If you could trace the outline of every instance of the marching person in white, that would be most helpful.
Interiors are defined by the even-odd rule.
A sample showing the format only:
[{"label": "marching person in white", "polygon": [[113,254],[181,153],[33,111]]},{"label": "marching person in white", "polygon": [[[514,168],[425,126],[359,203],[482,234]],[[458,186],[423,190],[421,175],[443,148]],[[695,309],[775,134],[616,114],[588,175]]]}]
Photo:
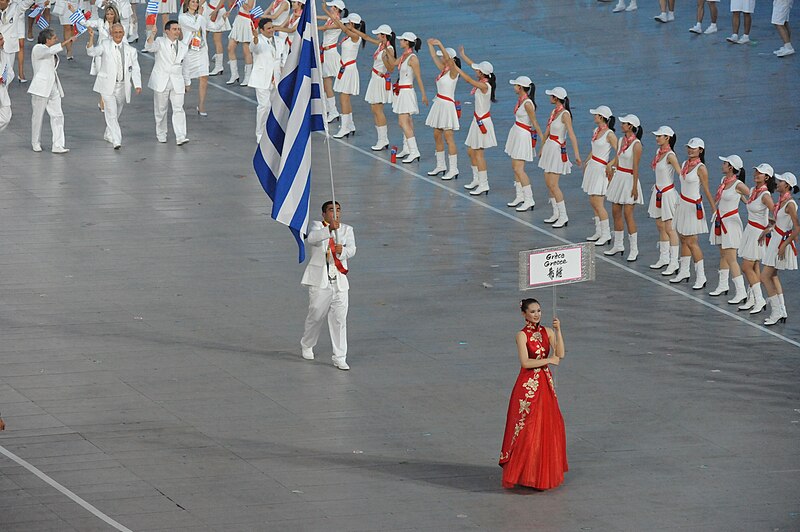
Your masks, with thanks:
[{"label": "marching person in white", "polygon": [[652,270],[667,267],[661,274],[665,276],[673,275],[678,271],[679,265],[680,243],[678,234],[674,227],[673,222],[679,199],[674,177],[682,171],[677,158],[673,150],[676,142],[676,136],[674,130],[668,126],[661,126],[653,133],[656,137],[656,142],[658,149],[651,163],[651,167],[655,173],[655,182],[652,189],[648,211],[650,217],[654,219],[659,233],[659,260],[649,266]]},{"label": "marching person in white", "polygon": [[746,300],[747,294],[742,274],[737,259],[737,252],[742,240],[743,227],[739,212],[739,204],[742,196],[748,197],[750,192],[748,187],[744,184],[745,176],[744,163],[738,155],[731,155],[726,157],[719,157],[722,162],[723,178],[716,192],[715,199],[717,206],[711,221],[713,228],[710,234],[710,244],[720,246],[719,282],[717,288],[708,295],[714,296],[727,295],[729,288],[729,279],[733,281],[735,289],[735,293],[729,304],[741,304]]},{"label": "marching person in white", "polygon": [[206,118],[205,104],[209,72],[209,62],[206,27],[207,20],[203,15],[199,0],[184,0],[182,11],[179,17],[183,42],[187,45],[188,51],[183,63],[183,71],[184,81],[188,92],[192,79],[199,79],[197,114]]},{"label": "marching person in white", "polygon": [[64,96],[64,92],[57,74],[59,60],[57,55],[63,48],[64,43],[72,43],[78,36],[73,35],[60,44],[53,29],[48,28],[41,31],[38,37],[37,43],[32,50],[31,57],[34,74],[27,92],[32,96],[32,122],[31,141],[33,152],[42,152],[40,141],[42,123],[45,111],[49,115],[52,134],[52,152],[58,154],[66,153],[70,150],[65,147],[64,124],[64,117],[61,105],[61,100]]},{"label": "marching person in white", "polygon": [[393,95],[392,110],[398,117],[398,123],[403,132],[404,137],[402,151],[396,155],[399,160],[403,156],[402,162],[408,164],[419,160],[421,156],[414,134],[414,127],[412,115],[420,113],[413,83],[415,78],[419,84],[422,102],[427,106],[428,102],[420,72],[419,60],[414,52],[419,50],[421,46],[421,41],[413,32],[404,32],[399,38],[402,53],[397,59],[384,54],[383,58],[386,68],[390,71],[397,69],[398,73],[398,80],[393,86]]},{"label": "marching person in white", "polygon": [[[0,131],[3,131],[8,125],[12,117],[11,101],[8,92],[8,86],[13,81],[14,77],[13,65],[8,63],[9,60],[13,61],[13,55],[0,51]],[[3,47],[5,38],[0,33],[0,50]]]},{"label": "marching person in white", "polygon": [[[346,34],[346,38],[341,41],[341,50],[340,67],[333,85],[334,92],[339,93],[341,108],[340,128],[333,138],[340,138],[347,137],[356,132],[356,128],[353,120],[351,98],[360,94],[359,74],[356,62],[359,50],[365,46],[366,42],[361,36],[366,30],[366,24],[360,16],[354,12],[341,20],[331,17],[332,22]],[[326,12],[330,14],[329,10],[322,4]]]},{"label": "marching person in white", "polygon": [[214,64],[209,73],[210,76],[214,76],[224,73],[224,67],[223,63],[224,57],[224,49],[222,41],[222,33],[227,32],[231,30],[231,25],[228,19],[228,12],[225,5],[225,0],[206,0],[203,5],[202,15],[206,17],[207,21],[206,28],[207,32],[212,34],[212,38],[215,46],[215,51],[213,56]]},{"label": "marching person in white", "polygon": [[359,36],[367,42],[374,44],[378,47],[373,54],[373,63],[369,82],[365,96],[365,101],[370,104],[378,137],[376,144],[370,148],[374,151],[381,151],[389,148],[388,129],[387,121],[384,111],[384,104],[392,102],[391,75],[391,70],[388,70],[384,61],[384,55],[394,61],[395,47],[395,35],[390,26],[383,24],[376,29],[371,31],[372,35],[378,35],[377,39],[355,29]]},{"label": "marching person in white", "polygon": [[255,89],[258,103],[256,117],[256,135],[257,143],[260,143],[270,109],[270,99],[272,91],[276,88],[280,80],[282,58],[284,58],[284,40],[276,37],[273,24],[269,18],[259,20],[258,29],[253,28],[253,39],[249,46],[253,56],[253,68],[249,82],[249,86]]},{"label": "marching person in white", "polygon": [[773,221],[771,227],[774,232],[765,250],[761,275],[761,280],[767,291],[771,310],[770,317],[764,321],[764,325],[770,326],[780,322],[785,323],[788,316],[785,304],[783,289],[778,278],[778,270],[797,270],[798,266],[796,242],[800,233],[797,202],[792,198],[792,193],[797,194],[800,190],[797,185],[796,176],[790,172],[775,175],[776,189],[779,195],[779,199],[773,210]]},{"label": "marching person in white", "polygon": [[304,333],[300,343],[303,358],[309,360],[315,359],[313,349],[317,343],[323,321],[327,318],[333,351],[333,365],[342,370],[350,369],[346,362],[347,348],[346,320],[349,302],[348,260],[356,254],[356,246],[353,228],[340,222],[341,210],[338,202],[327,201],[322,205],[323,221],[312,221],[306,241],[311,247],[310,260],[302,278],[301,284],[307,286],[309,291],[309,309],[305,322]]},{"label": "marching person in white", "polygon": [[100,6],[106,9],[113,7],[117,10],[125,35],[126,41],[131,42],[132,39],[127,38],[131,35],[131,19],[133,15],[133,9],[130,0],[107,0]]},{"label": "marching person in white", "polygon": [[594,109],[589,109],[596,125],[592,135],[590,154],[584,163],[584,177],[582,183],[582,189],[589,197],[590,205],[594,212],[595,232],[585,239],[599,246],[607,245],[611,238],[608,213],[604,206],[605,197],[609,181],[606,175],[606,167],[612,159],[611,155],[617,152],[617,139],[614,128],[616,120],[608,106],[602,105]]},{"label": "marching person in white", "polygon": [[748,217],[747,225],[744,230],[741,244],[737,255],[742,258],[742,269],[750,285],[747,299],[744,304],[738,307],[739,311],[749,310],[752,315],[764,310],[766,303],[762,290],[760,264],[764,257],[765,245],[764,238],[769,231],[769,213],[774,209],[774,202],[771,194],[775,189],[774,169],[771,165],[763,163],[754,168],[754,185],[746,202]]},{"label": "marching person in white", "polygon": [[241,0],[237,14],[231,28],[228,39],[228,51],[229,65],[231,73],[230,79],[225,84],[232,85],[240,81],[236,49],[239,43],[243,43],[244,71],[244,75],[241,79],[240,86],[247,86],[249,82],[249,78],[251,73],[253,60],[248,44],[252,41],[252,30],[253,20],[249,12],[256,6],[255,0]]},{"label": "marching person in white", "polygon": [[[437,94],[432,103],[426,121],[426,125],[434,129],[436,167],[426,174],[432,176],[442,175],[441,179],[446,180],[457,179],[459,174],[457,162],[457,147],[454,137],[454,132],[460,129],[459,119],[455,94],[461,62],[453,48],[445,48],[439,39],[427,39],[428,49],[436,67],[440,71],[436,79]],[[445,158],[444,145],[446,141],[448,152],[447,162]]]},{"label": "marching person in white", "polygon": [[180,41],[181,30],[178,21],[171,20],[166,23],[164,31],[165,35],[154,39],[155,33],[155,27],[150,31],[146,45],[155,53],[155,62],[147,86],[154,91],[154,113],[156,125],[156,133],[158,142],[165,143],[167,139],[167,122],[168,104],[172,105],[172,123],[178,147],[188,142],[186,127],[186,119],[183,107],[185,91],[182,64],[188,51],[187,45]]},{"label": "marching person in white", "polygon": [[[86,20],[84,26],[97,30],[97,37],[96,41],[98,46],[106,40],[111,40],[111,27],[122,22],[121,21],[118,10],[114,5],[108,4],[105,8],[102,19],[99,17]],[[96,76],[100,68],[101,60],[100,55],[92,59],[90,70],[90,75]],[[104,102],[101,94],[99,99],[98,108],[104,112]]]},{"label": "marching person in white", "polygon": [[317,20],[324,20],[325,24],[316,28],[323,33],[320,54],[323,83],[326,101],[326,121],[330,123],[340,116],[336,106],[336,100],[333,88],[334,80],[338,73],[341,65],[341,57],[337,48],[341,31],[340,27],[334,24],[334,19],[340,19],[347,16],[348,12],[342,0],[325,1],[323,8],[328,16],[317,16]]},{"label": "marching person in white", "polygon": [[[20,19],[24,20],[27,9],[33,5],[34,0],[23,0],[19,2],[12,2],[9,0],[0,0],[0,34],[4,37],[4,42],[0,47],[0,61],[9,66],[9,70],[13,75],[14,63],[17,52],[24,53],[24,50],[21,50],[19,40],[24,36],[19,31],[19,25]],[[47,1],[45,5],[50,5]]]},{"label": "marching person in white", "polygon": [[627,225],[629,240],[629,256],[625,259],[629,262],[637,261],[638,255],[638,233],[634,215],[635,205],[644,203],[639,173],[639,168],[642,151],[641,137],[642,131],[639,118],[635,115],[630,114],[620,117],[620,121],[623,135],[619,142],[619,146],[614,159],[606,165],[606,174],[611,178],[606,193],[606,197],[612,204],[612,214],[614,222],[614,241],[611,249],[604,251],[604,255],[611,256],[624,253],[624,225]]},{"label": "marching person in white", "polygon": [[106,125],[104,140],[110,142],[115,149],[120,149],[122,142],[122,136],[119,120],[123,108],[126,103],[130,103],[132,85],[137,95],[141,93],[142,87],[140,69],[137,52],[125,39],[125,33],[122,25],[118,23],[111,27],[111,40],[104,40],[94,46],[94,30],[89,28],[89,39],[87,43],[87,54],[91,57],[102,57],[93,90],[101,95],[105,104],[105,110],[104,114]]},{"label": "marching person in white", "polygon": [[[717,6],[720,0],[697,0],[697,22],[689,31],[696,34],[712,34],[717,32],[718,30],[716,22],[717,22],[718,11]],[[705,6],[708,2],[710,10],[711,22],[707,29],[703,32],[702,25],[702,21],[704,16]]]},{"label": "marching person in white", "polygon": [[526,76],[520,76],[508,82],[513,86],[518,99],[514,109],[514,117],[515,121],[509,132],[504,151],[512,160],[512,169],[514,174],[515,198],[506,204],[509,207],[514,207],[517,212],[533,210],[535,203],[529,177],[525,171],[525,163],[532,161],[536,155],[536,144],[543,135],[535,115],[536,105],[534,100],[536,87],[532,80]]},{"label": "marching person in white", "polygon": [[473,116],[465,143],[471,163],[473,181],[463,186],[469,191],[470,195],[488,194],[490,188],[488,182],[488,173],[485,155],[485,149],[497,146],[497,142],[491,114],[491,104],[495,102],[496,84],[496,77],[493,72],[493,65],[487,61],[475,63],[465,54],[464,47],[460,46],[459,52],[464,61],[474,70],[475,79],[458,67],[459,74],[473,87],[471,92],[475,99]]}]

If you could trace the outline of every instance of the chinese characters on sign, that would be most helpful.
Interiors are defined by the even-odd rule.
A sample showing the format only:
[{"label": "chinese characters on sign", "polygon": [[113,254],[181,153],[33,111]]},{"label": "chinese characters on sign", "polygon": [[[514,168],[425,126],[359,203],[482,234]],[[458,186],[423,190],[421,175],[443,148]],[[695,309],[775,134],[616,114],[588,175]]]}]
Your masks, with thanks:
[{"label": "chinese characters on sign", "polygon": [[559,284],[564,284],[585,281],[594,279],[594,245],[580,244],[520,252],[520,289],[530,289]]}]

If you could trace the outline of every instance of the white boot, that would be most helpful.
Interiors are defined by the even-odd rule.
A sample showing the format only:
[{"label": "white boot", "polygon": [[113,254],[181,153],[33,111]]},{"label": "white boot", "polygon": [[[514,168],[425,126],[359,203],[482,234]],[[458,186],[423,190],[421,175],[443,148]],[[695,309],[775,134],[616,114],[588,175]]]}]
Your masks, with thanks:
[{"label": "white boot", "polygon": [[442,176],[442,180],[448,180],[457,179],[459,174],[457,161],[458,157],[456,153],[456,155],[448,155],[449,169],[446,174]]},{"label": "white boot", "polygon": [[231,85],[239,81],[238,60],[231,60],[228,62],[231,73],[230,79],[226,83],[227,85]]},{"label": "white boot", "polygon": [[670,263],[670,256],[669,249],[670,251],[669,241],[658,241],[659,253],[659,260],[655,263],[650,265],[649,268],[654,269],[659,269],[666,266]]},{"label": "white boot", "polygon": [[608,250],[604,251],[604,255],[608,256],[612,256],[618,253],[621,255],[625,251],[624,244],[624,231],[614,231],[614,243],[612,247]]},{"label": "white boot", "polygon": [[388,132],[388,126],[376,126],[377,136],[377,141],[375,145],[370,148],[374,151],[381,151],[389,147]]},{"label": "white boot", "polygon": [[675,274],[679,269],[679,260],[680,246],[673,246],[669,245],[669,257],[670,255],[669,263],[667,267],[662,273],[662,275],[667,276]]},{"label": "white boot", "polygon": [[355,127],[351,125],[352,118],[352,114],[343,114],[339,116],[341,117],[339,129],[337,133],[332,136],[335,138],[340,139],[346,137],[348,137],[355,132]]},{"label": "white boot", "polygon": [[596,216],[593,218],[594,222],[595,230],[593,234],[587,237],[586,238],[587,241],[593,242],[597,241],[600,237],[600,222],[599,217]]},{"label": "white boot", "polygon": [[402,146],[402,150],[396,155],[397,159],[401,159],[407,156],[409,152],[408,149],[408,142],[406,137],[404,135]]},{"label": "white boot", "polygon": [[695,282],[693,286],[692,285],[693,290],[700,290],[705,287],[707,281],[704,269],[704,260],[702,259],[694,263],[695,273]]},{"label": "white boot", "polygon": [[521,185],[518,181],[514,181],[515,193],[515,197],[512,201],[507,203],[507,207],[515,207],[520,204],[524,201],[522,189]]},{"label": "white boot", "polygon": [[472,181],[464,186],[464,189],[471,190],[477,187],[479,183],[478,170],[476,166],[471,166],[472,174]]},{"label": "white boot", "polygon": [[733,278],[733,281],[735,289],[735,293],[732,299],[728,300],[728,304],[738,305],[748,299],[748,293],[745,287],[744,280],[744,276],[740,274],[738,277]]},{"label": "white boot", "polygon": [[788,316],[786,309],[786,307],[783,293],[780,293],[777,295],[780,303],[782,318],[784,318],[783,322],[785,322],[785,318],[789,317]]},{"label": "white boot", "polygon": [[523,200],[521,204],[516,207],[516,211],[521,212],[534,209],[535,203],[533,197],[532,188],[530,184],[526,186],[522,186]]},{"label": "white boot", "polygon": [[445,160],[445,151],[436,151],[435,154],[436,164],[435,168],[427,173],[427,175],[432,176],[444,175],[447,171],[447,168]]},{"label": "white boot", "polygon": [[739,311],[748,310],[753,307],[754,303],[754,295],[752,287],[747,290],[747,294],[746,301],[741,305],[738,308]]},{"label": "white boot", "polygon": [[224,73],[223,60],[223,54],[214,54],[214,66],[212,70],[209,74],[211,76],[215,76]]},{"label": "white boot", "polygon": [[336,119],[340,117],[340,114],[337,108],[336,100],[335,96],[333,97],[327,97],[326,100],[327,116],[326,121],[329,123]]},{"label": "white boot", "polygon": [[755,314],[759,313],[764,310],[767,304],[762,292],[761,283],[757,283],[753,285],[752,284],[751,288],[754,298],[754,304],[750,310],[750,314]]},{"label": "white boot", "polygon": [[418,150],[417,143],[415,137],[408,138],[408,146],[409,154],[402,162],[407,164],[415,161],[419,161],[421,155]]},{"label": "white boot", "polygon": [[631,0],[628,6],[625,10],[625,11],[630,12],[634,11],[638,9],[637,0]]},{"label": "white boot", "polygon": [[612,11],[614,13],[625,11],[626,6],[624,0],[619,0],[618,4],[615,7]]},{"label": "white boot", "polygon": [[477,187],[470,191],[470,195],[477,196],[485,193],[487,196],[490,189],[488,182],[488,178],[487,171],[479,171],[478,174],[479,179],[479,183]]},{"label": "white boot", "polygon": [[627,258],[627,262],[633,262],[637,260],[638,256],[638,233],[629,234],[629,245],[630,249],[629,254]]},{"label": "white boot", "polygon": [[549,200],[553,210],[552,216],[544,220],[545,223],[549,223],[551,224],[558,220],[559,213],[556,200],[552,197],[550,197]]},{"label": "white boot", "polygon": [[603,246],[611,241],[611,236],[609,219],[599,221],[600,229],[600,235],[599,239],[595,242],[595,246]]},{"label": "white boot", "polygon": [[717,288],[713,291],[708,294],[714,296],[719,296],[723,294],[727,295],[729,288],[729,270],[725,269],[719,271],[719,282]]},{"label": "white boot", "polygon": [[777,323],[782,320],[785,321],[781,307],[780,301],[778,295],[776,295],[768,298],[771,310],[769,318],[765,319],[764,325],[769,326],[773,325]]},{"label": "white boot", "polygon": [[679,259],[679,269],[677,275],[671,279],[670,278],[670,283],[679,283],[683,281],[688,281],[691,275],[690,270],[691,256],[681,256]]},{"label": "white boot", "polygon": [[552,226],[554,228],[559,228],[567,226],[569,220],[566,209],[565,201],[561,200],[563,201],[557,203],[558,214],[558,218]]}]

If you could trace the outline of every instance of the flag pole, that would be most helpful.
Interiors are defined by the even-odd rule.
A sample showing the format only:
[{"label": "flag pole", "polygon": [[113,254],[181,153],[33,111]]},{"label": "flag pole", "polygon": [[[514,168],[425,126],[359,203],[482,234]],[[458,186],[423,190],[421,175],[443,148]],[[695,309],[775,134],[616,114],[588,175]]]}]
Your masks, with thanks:
[{"label": "flag pole", "polygon": [[[327,151],[331,189],[331,195],[334,211],[334,216],[338,221],[336,205],[334,179],[331,150],[330,145],[330,136],[327,119],[328,109],[327,95],[324,86],[324,78],[320,77],[323,81],[321,99],[323,103],[324,116],[323,119],[325,134],[325,142]],[[316,4],[314,0],[311,14],[316,26]],[[318,30],[314,30],[314,34],[317,38],[315,45],[315,49],[322,49],[319,45],[319,35]],[[334,241],[338,242],[338,231],[334,229]],[[322,74],[322,65],[320,62],[319,67]]]}]

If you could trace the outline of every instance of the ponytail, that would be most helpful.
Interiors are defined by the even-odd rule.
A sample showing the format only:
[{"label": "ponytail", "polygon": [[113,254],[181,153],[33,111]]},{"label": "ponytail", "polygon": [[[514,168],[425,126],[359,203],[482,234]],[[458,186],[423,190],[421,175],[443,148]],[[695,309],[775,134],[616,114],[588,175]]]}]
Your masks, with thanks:
[{"label": "ponytail", "polygon": [[775,193],[774,192],[776,188],[776,181],[774,177],[775,176],[767,176],[765,183],[767,187],[768,192],[773,193]]},{"label": "ponytail", "polygon": [[701,161],[701,162],[705,164],[705,150],[704,148],[700,148],[699,151],[699,157]]},{"label": "ponytail", "polygon": [[491,88],[490,98],[491,102],[496,102],[496,77],[494,73],[493,73],[488,76],[487,81],[487,82]]},{"label": "ponytail", "polygon": [[387,35],[387,40],[390,46],[395,50],[395,54],[397,53],[396,50],[397,49],[396,42],[396,37],[395,32],[392,32],[391,35]]},{"label": "ponytail", "polygon": [[461,67],[461,59],[456,56],[457,57],[453,57],[452,59],[456,66],[460,69]]},{"label": "ponytail", "polygon": [[796,185],[791,188],[791,192],[796,195],[799,191],[800,193],[800,187],[799,187]]},{"label": "ponytail", "polygon": [[676,144],[676,135],[671,135],[673,136],[669,137],[669,142],[668,140],[671,149],[674,151],[674,148]]},{"label": "ponytail", "polygon": [[[361,23],[360,24],[357,29],[362,33],[366,33],[366,22],[362,19]],[[361,46],[363,49],[366,45],[366,40],[362,38],[361,39]]]},{"label": "ponytail", "polygon": [[418,37],[412,45],[412,49],[416,52],[417,52],[421,49],[422,43],[421,39]]},{"label": "ponytail", "polygon": [[640,124],[640,126],[637,126],[634,130],[636,138],[641,141],[643,133],[643,129]]},{"label": "ponytail", "polygon": [[346,8],[340,12],[340,18],[346,18],[349,14],[349,10]]},{"label": "ponytail", "polygon": [[744,167],[742,167],[736,174],[738,178],[741,182],[745,182],[746,176],[746,171]]},{"label": "ponytail", "polygon": [[523,89],[527,92],[529,99],[533,102],[534,106],[534,109],[536,109],[535,97],[536,89],[535,83],[532,82],[530,86],[526,89]]},{"label": "ponytail", "polygon": [[558,100],[561,101],[564,107],[567,111],[571,113],[569,98],[568,96],[563,100]]},{"label": "ponytail", "polygon": [[607,119],[605,119],[607,126],[611,131],[615,131],[616,118],[612,115]]}]

